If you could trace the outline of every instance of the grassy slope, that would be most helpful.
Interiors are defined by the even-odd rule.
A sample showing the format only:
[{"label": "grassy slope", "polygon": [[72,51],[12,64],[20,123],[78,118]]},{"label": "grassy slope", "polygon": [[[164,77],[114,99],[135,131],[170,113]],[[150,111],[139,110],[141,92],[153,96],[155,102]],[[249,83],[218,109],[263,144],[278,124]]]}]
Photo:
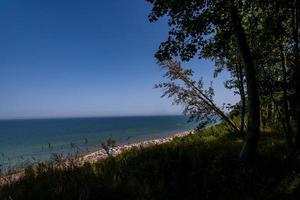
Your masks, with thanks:
[{"label": "grassy slope", "polygon": [[49,166],[40,166],[37,173],[28,168],[26,177],[20,181],[0,190],[0,199],[80,199],[200,199],[297,199],[300,195],[300,160],[284,161],[287,150],[283,141],[267,134],[262,137],[256,164],[250,167],[245,166],[238,161],[238,154],[241,148],[242,142],[226,133],[223,127],[212,127],[200,133],[177,139],[169,143],[148,148],[131,150],[116,157],[101,161],[93,165],[86,164],[82,167],[71,169],[56,169]]}]

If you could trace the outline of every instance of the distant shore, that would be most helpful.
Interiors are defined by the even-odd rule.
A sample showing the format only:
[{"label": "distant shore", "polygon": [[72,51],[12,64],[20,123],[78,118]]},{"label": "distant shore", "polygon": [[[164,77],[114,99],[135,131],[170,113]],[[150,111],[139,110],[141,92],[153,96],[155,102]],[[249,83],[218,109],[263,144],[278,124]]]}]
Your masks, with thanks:
[{"label": "distant shore", "polygon": [[[186,130],[188,131],[184,131],[178,132],[169,136],[163,137],[161,137],[156,139],[142,140],[144,141],[128,144],[122,144],[118,145],[115,147],[111,148],[111,156],[116,156],[120,154],[125,151],[129,150],[135,147],[148,147],[161,144],[172,141],[175,138],[180,138],[186,136],[190,134],[193,134],[193,130]],[[79,166],[85,163],[91,163],[91,164],[108,157],[108,155],[103,148],[87,153],[80,156],[78,158],[72,159],[63,160],[63,166],[67,166],[71,163],[76,165]],[[20,178],[25,175],[25,169],[23,169],[18,172],[12,174],[0,176],[0,185],[13,182],[16,181]]]}]

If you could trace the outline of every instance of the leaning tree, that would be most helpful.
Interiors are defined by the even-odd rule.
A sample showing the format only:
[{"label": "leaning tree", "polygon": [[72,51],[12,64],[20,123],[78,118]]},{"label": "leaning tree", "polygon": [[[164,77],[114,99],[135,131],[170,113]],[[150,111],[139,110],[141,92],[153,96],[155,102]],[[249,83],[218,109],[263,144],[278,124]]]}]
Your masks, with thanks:
[{"label": "leaning tree", "polygon": [[[212,45],[218,45],[219,51],[226,51],[226,43],[221,42],[217,44],[220,38],[225,42],[230,38],[234,38],[237,55],[243,67],[245,78],[248,101],[247,136],[239,158],[245,161],[250,161],[254,158],[255,152],[259,138],[260,126],[260,106],[256,76],[256,70],[245,30],[242,17],[243,9],[250,5],[252,1],[245,1],[205,0],[146,0],[153,5],[149,18],[151,22],[156,21],[163,16],[167,16],[168,20],[168,24],[170,28],[167,40],[161,44],[156,54],[156,58],[161,62],[177,59],[184,61],[188,61],[197,56],[200,58],[205,57],[205,52],[209,51],[208,47]],[[232,60],[229,62],[233,63],[232,58],[223,53],[223,60]]]}]

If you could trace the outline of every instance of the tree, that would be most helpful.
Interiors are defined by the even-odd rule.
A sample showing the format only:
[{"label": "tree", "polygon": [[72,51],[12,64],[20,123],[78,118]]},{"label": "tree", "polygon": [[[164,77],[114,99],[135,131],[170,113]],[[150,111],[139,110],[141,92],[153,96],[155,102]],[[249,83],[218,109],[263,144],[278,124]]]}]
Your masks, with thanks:
[{"label": "tree", "polygon": [[[147,0],[154,5],[148,19],[152,22],[165,15],[169,16],[168,23],[170,27],[169,36],[167,40],[161,44],[156,54],[156,58],[161,62],[167,60],[171,60],[175,58],[179,58],[184,61],[188,61],[197,55],[201,58],[211,45],[213,45],[220,37],[225,42],[230,38],[234,37],[238,51],[240,60],[242,60],[245,71],[246,82],[248,97],[248,112],[249,114],[247,126],[247,138],[241,154],[241,159],[245,161],[249,161],[253,159],[259,136],[260,117],[259,98],[257,88],[257,84],[254,64],[250,49],[242,23],[237,5],[242,7],[247,5],[240,6],[243,2],[236,3],[233,1],[229,2],[224,0],[215,1],[193,0],[184,0],[180,1],[166,0]],[[222,43],[217,44],[220,51],[225,51],[226,44]],[[221,58],[230,60],[233,58],[227,57]],[[249,3],[247,0],[245,4]]]},{"label": "tree", "polygon": [[253,160],[255,152],[259,138],[260,126],[260,107],[257,85],[256,76],[256,72],[253,60],[244,30],[241,23],[241,19],[236,5],[232,1],[231,6],[231,18],[233,27],[241,56],[245,69],[246,80],[248,96],[248,112],[247,135],[246,141],[241,152],[240,157],[242,160],[249,161]]},{"label": "tree", "polygon": [[295,83],[296,91],[296,108],[297,124],[296,148],[300,149],[300,90],[300,79],[299,81],[300,73],[299,49],[300,43],[299,45],[300,31],[299,19],[300,17],[300,4],[299,0],[295,0],[295,4],[293,15],[293,29],[294,41],[295,67],[296,85]]},{"label": "tree", "polygon": [[293,33],[295,29],[295,4],[295,0],[286,0],[270,1],[252,1],[251,5],[249,5],[247,9],[243,11],[244,19],[249,27],[246,31],[253,58],[257,66],[257,72],[258,86],[261,102],[261,113],[263,125],[266,123],[266,111],[268,109],[267,120],[271,120],[271,122],[281,126],[287,141],[291,147],[293,134],[291,124],[291,120],[296,117],[296,115],[292,108],[296,106],[294,99],[295,97],[295,88],[294,83],[298,79],[294,77],[296,61],[294,51],[294,47],[296,43],[293,39]]},{"label": "tree", "polygon": [[[211,60],[215,61],[215,66],[214,77],[216,78],[224,69],[230,72],[231,76],[231,79],[225,81],[224,84],[225,88],[230,89],[235,89],[234,93],[240,95],[240,103],[234,106],[240,109],[241,122],[240,123],[240,135],[244,135],[244,131],[246,106],[246,92],[244,86],[245,79],[244,72],[242,64],[238,55],[237,49],[233,36],[225,38],[214,38],[214,42],[206,46],[202,51],[202,56]],[[224,48],[220,48],[221,45]]]},{"label": "tree", "polygon": [[[215,116],[219,116],[224,121],[229,124],[229,125],[237,134],[241,132],[235,124],[213,101],[214,91],[211,85],[207,90],[204,89],[203,82],[201,79],[197,82],[192,79],[193,71],[190,69],[184,70],[179,62],[169,61],[161,62],[161,66],[167,70],[165,77],[169,78],[170,82],[161,83],[156,85],[156,88],[161,88],[165,90],[162,96],[174,97],[174,104],[182,104],[185,106],[184,113],[190,116],[190,120],[196,120],[201,122],[201,126],[211,123],[215,117]],[[178,83],[178,80],[183,82],[183,84]]]}]

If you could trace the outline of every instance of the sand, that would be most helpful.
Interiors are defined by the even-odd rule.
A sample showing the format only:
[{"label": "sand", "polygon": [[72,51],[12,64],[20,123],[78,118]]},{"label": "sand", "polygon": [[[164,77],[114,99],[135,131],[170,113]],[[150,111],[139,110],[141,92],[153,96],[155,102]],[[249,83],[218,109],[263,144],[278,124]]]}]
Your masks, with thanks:
[{"label": "sand", "polygon": [[[135,147],[147,147],[161,144],[172,141],[175,138],[180,138],[185,136],[189,134],[193,134],[193,131],[189,130],[190,131],[183,131],[167,137],[163,137],[156,139],[147,140],[135,143],[119,145],[115,147],[110,149],[111,151],[109,152],[111,152],[110,156],[115,156],[120,154],[125,151],[129,150]],[[58,167],[79,166],[84,164],[85,163],[94,163],[102,159],[104,159],[108,157],[108,155],[104,149],[100,149],[86,154],[84,154],[74,159],[70,160],[63,160],[59,163],[57,167]],[[0,185],[2,185],[16,181],[20,179],[25,174],[25,170],[24,169],[12,174],[0,176]]]}]

